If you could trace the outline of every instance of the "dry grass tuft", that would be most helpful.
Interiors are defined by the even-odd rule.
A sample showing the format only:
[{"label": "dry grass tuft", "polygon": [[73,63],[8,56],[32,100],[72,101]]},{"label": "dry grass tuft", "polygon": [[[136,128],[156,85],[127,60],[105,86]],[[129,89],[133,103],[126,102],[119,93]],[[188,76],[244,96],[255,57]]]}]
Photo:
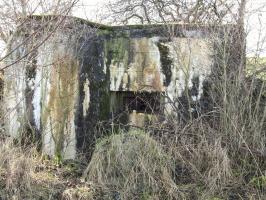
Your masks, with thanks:
[{"label": "dry grass tuft", "polygon": [[98,199],[180,199],[185,198],[185,193],[179,190],[172,177],[174,170],[174,164],[173,159],[166,154],[159,143],[158,143],[147,134],[142,131],[135,129],[137,130],[131,130],[127,133],[121,133],[116,135],[112,135],[98,143],[89,165],[84,174],[86,180],[101,188],[101,192],[96,193]]},{"label": "dry grass tuft", "polygon": [[36,199],[69,199],[66,192],[76,189],[78,184],[80,198],[76,199],[83,199],[85,189],[90,190],[87,186],[79,182],[80,175],[78,175],[80,170],[78,167],[73,167],[73,163],[66,163],[63,167],[56,166],[53,160],[43,159],[41,155],[36,152],[35,148],[28,148],[26,149],[16,145],[11,141],[7,139],[6,141],[0,141],[0,199],[6,200],[13,199],[19,200],[22,199],[27,199],[31,200]]},{"label": "dry grass tuft", "polygon": [[[7,141],[1,143],[0,152],[0,161],[1,159],[0,168],[1,173],[2,181],[1,179],[2,184],[0,185],[3,187],[0,191],[1,198],[7,197],[12,198],[15,196],[18,198],[22,198],[22,193],[32,193],[31,189],[32,182],[29,176],[32,172],[34,166],[32,165],[33,161],[31,157],[26,156],[27,154],[22,152],[20,148],[13,146],[11,142]],[[32,152],[28,152],[29,156]]]}]

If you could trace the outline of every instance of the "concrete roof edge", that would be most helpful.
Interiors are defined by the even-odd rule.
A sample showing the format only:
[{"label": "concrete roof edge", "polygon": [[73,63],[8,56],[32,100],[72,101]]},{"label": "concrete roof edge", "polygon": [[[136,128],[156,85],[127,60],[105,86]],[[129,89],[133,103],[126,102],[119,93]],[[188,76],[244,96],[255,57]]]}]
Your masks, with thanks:
[{"label": "concrete roof edge", "polygon": [[173,23],[165,24],[161,23],[155,24],[142,24],[122,25],[107,25],[90,21],[88,20],[73,16],[53,15],[31,15],[26,17],[26,18],[33,19],[43,19],[48,18],[46,19],[53,18],[62,17],[66,17],[66,19],[70,19],[77,20],[80,22],[92,27],[96,27],[100,29],[106,29],[110,30],[121,29],[121,28],[126,29],[136,29],[151,28],[166,27],[175,26],[187,28],[208,28],[212,27],[221,28],[233,28],[237,26],[237,24],[218,24],[220,25],[214,24],[199,24],[179,23]]}]

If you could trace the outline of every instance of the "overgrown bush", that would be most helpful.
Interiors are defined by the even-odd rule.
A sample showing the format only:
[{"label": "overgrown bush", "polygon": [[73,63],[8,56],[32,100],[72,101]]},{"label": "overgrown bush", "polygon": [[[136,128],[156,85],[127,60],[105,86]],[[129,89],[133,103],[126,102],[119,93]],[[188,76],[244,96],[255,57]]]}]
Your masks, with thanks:
[{"label": "overgrown bush", "polygon": [[126,133],[122,132],[118,134],[109,136],[98,143],[87,170],[85,171],[84,176],[87,181],[100,188],[100,192],[98,191],[94,198],[103,199],[185,199],[185,193],[178,188],[173,179],[173,176],[175,164],[173,159],[163,150],[161,145],[151,138],[148,134],[136,129]]}]

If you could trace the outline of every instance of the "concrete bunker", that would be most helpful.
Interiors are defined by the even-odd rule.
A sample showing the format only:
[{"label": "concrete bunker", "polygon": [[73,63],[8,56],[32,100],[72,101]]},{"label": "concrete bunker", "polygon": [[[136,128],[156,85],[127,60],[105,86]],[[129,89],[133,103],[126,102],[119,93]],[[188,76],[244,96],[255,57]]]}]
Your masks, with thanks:
[{"label": "concrete bunker", "polygon": [[[41,141],[42,151],[46,154],[59,156],[66,159],[75,157],[82,153],[91,151],[96,138],[95,129],[98,122],[119,118],[121,123],[137,126],[142,126],[146,123],[158,122],[162,119],[167,119],[167,116],[176,114],[176,109],[180,109],[183,119],[193,114],[212,110],[208,91],[213,83],[211,77],[216,76],[216,71],[219,71],[219,52],[226,45],[234,45],[233,37],[235,26],[222,26],[218,27],[180,24],[166,25],[130,26],[117,26],[111,27],[88,22],[78,18],[58,16],[31,16],[16,31],[11,39],[8,47],[10,51],[16,49],[8,57],[7,64],[20,60],[5,70],[5,93],[4,97],[5,109],[9,114],[6,118],[6,130],[12,137],[20,137],[22,131],[31,130],[34,137]],[[57,26],[57,22],[63,25]],[[46,38],[51,33],[51,37]]]}]

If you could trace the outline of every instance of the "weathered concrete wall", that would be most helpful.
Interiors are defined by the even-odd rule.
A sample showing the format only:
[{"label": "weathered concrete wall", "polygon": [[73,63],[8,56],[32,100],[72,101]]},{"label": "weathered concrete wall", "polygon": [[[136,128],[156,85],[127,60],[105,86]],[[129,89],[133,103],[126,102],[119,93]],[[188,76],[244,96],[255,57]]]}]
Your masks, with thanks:
[{"label": "weathered concrete wall", "polygon": [[[206,27],[199,27],[174,25],[174,36],[170,36],[164,26],[139,26],[111,27],[101,26],[75,18],[51,17],[30,17],[27,24],[19,28],[10,41],[9,50],[15,49],[6,60],[7,64],[19,61],[5,70],[5,106],[9,114],[5,124],[9,134],[16,137],[23,133],[32,133],[35,139],[42,142],[42,148],[44,153],[66,158],[75,158],[78,153],[92,149],[95,137],[94,129],[97,123],[103,120],[107,120],[125,111],[124,103],[134,98],[136,94],[142,95],[142,98],[150,99],[156,110],[155,114],[148,107],[143,100],[135,102],[136,106],[127,105],[128,113],[124,122],[136,125],[143,125],[145,120],[152,121],[158,121],[157,112],[166,116],[176,114],[176,108],[179,108],[189,115],[199,111],[194,105],[198,105],[206,94],[204,94],[204,86],[212,74],[214,63],[214,47],[219,44],[220,37],[217,31],[212,32]],[[187,104],[185,109],[182,103]],[[159,104],[160,108],[155,108]]]},{"label": "weathered concrete wall", "polygon": [[[27,26],[30,30],[19,30],[13,37],[10,43],[10,50],[17,48],[15,52],[8,57],[7,64],[11,63],[22,58],[22,60],[10,67],[5,72],[5,104],[6,110],[9,114],[6,122],[7,132],[14,137],[20,137],[20,133],[32,138],[42,141],[42,148],[44,152],[50,155],[55,155],[59,157],[72,158],[76,157],[76,149],[78,138],[81,137],[78,133],[83,134],[77,126],[76,122],[84,119],[88,114],[90,99],[88,95],[90,80],[94,85],[99,79],[94,82],[91,78],[94,67],[98,69],[98,64],[94,66],[95,62],[91,57],[90,50],[94,44],[95,32],[94,28],[85,25],[80,23],[78,25],[74,19],[65,20],[61,27],[56,30],[51,27],[43,27],[39,30],[40,21],[32,19]],[[82,119],[78,119],[80,110],[82,104],[84,113]],[[34,31],[39,31],[38,35],[33,38],[30,34]],[[34,47],[45,40],[45,42],[37,48]],[[87,68],[87,73],[83,73],[84,68]],[[21,45],[25,40],[29,40],[22,45]],[[53,36],[47,37],[50,33]],[[55,21],[59,23],[61,19]],[[88,57],[84,55],[88,53]]]},{"label": "weathered concrete wall", "polygon": [[165,41],[165,38],[156,36],[149,38],[145,37],[141,38],[118,38],[108,41],[110,47],[112,52],[116,52],[116,55],[112,57],[111,63],[109,67],[110,71],[110,91],[154,92],[161,92],[169,97],[168,102],[165,106],[166,107],[165,112],[169,113],[173,112],[173,106],[170,102],[175,102],[177,108],[178,107],[178,103],[177,99],[183,96],[186,90],[190,90],[194,87],[195,92],[191,95],[192,101],[197,101],[200,99],[203,92],[203,83],[207,77],[211,74],[213,62],[212,58],[214,53],[213,48],[213,38],[203,38],[199,37],[189,38],[174,38],[170,41]]},{"label": "weathered concrete wall", "polygon": [[[203,91],[209,83],[209,78],[213,72],[214,66],[214,58],[216,53],[214,47],[220,44],[221,37],[223,31],[206,27],[175,25],[171,32],[163,26],[148,26],[144,27],[132,26],[123,28],[119,27],[108,39],[105,43],[105,52],[107,59],[107,69],[110,69],[111,110],[115,113],[121,114],[124,110],[123,105],[123,99],[128,98],[127,92],[135,92],[137,97],[142,95],[140,93],[160,94],[164,96],[161,101],[161,109],[157,114],[166,116],[173,115],[179,115],[184,120],[197,116],[205,109],[207,112],[206,105],[206,92]],[[142,126],[143,120],[149,118],[150,113],[136,112],[128,112],[127,121],[133,124]],[[115,94],[119,91],[119,95]]]}]

